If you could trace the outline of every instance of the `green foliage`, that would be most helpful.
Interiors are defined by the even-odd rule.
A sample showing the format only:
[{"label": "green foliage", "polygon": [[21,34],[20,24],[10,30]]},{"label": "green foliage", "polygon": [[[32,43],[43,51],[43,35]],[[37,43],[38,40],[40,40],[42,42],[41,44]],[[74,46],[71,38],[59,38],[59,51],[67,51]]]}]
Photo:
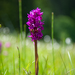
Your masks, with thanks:
[{"label": "green foliage", "polygon": [[[20,42],[21,42],[20,35],[16,36],[12,35],[3,36],[5,35],[0,35],[0,37],[3,37],[2,40],[3,45],[2,50],[2,62],[0,59],[0,75],[2,74],[7,75],[13,75],[14,73],[14,68],[15,70],[15,75],[19,75],[19,60],[17,46],[19,47],[21,57],[20,60],[21,64],[20,62],[20,74],[23,75],[34,75],[35,73],[35,63],[34,59],[35,60],[34,48],[33,44],[34,45],[32,41],[28,38],[27,40],[26,38],[26,47],[25,44],[25,40],[22,41],[22,46]],[[73,49],[69,49],[68,47],[68,50],[66,46],[65,50],[67,50],[63,52],[63,47],[64,46],[60,45],[60,48],[55,50],[54,53],[55,51],[54,55],[55,59],[55,74],[58,75],[66,75],[64,74],[73,75],[73,71],[75,71],[74,67],[75,65],[75,61],[74,59],[75,55],[74,53],[75,51],[73,51],[75,48],[75,46]],[[49,45],[49,48],[47,48],[50,43],[38,42],[38,48],[39,64],[39,75],[53,75],[53,62],[52,49],[48,49],[51,47]],[[5,44],[8,40],[11,44],[11,45],[8,49],[5,45]],[[70,56],[70,58],[69,58],[67,53],[69,50]],[[8,39],[4,40],[4,37]],[[60,58],[60,54],[61,52],[61,56]],[[0,58],[1,60],[1,55]],[[65,68],[66,65],[66,70]],[[66,71],[67,68],[67,73]],[[3,63],[3,67],[2,65]],[[65,63],[65,67],[64,65]]]},{"label": "green foliage", "polygon": [[65,38],[70,37],[75,41],[74,37],[75,37],[74,33],[73,33],[75,29],[74,20],[71,18],[67,16],[62,16],[64,15],[60,16],[62,15],[59,16],[55,18],[54,30],[55,36],[57,39],[61,39]]}]

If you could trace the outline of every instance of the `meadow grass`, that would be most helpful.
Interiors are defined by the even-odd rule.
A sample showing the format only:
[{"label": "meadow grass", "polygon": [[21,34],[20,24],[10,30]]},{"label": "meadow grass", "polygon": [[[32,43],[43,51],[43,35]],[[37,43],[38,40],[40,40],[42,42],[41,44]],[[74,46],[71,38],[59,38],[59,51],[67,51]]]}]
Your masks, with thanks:
[{"label": "meadow grass", "polygon": [[53,30],[54,18],[54,13],[52,11],[52,26],[51,24],[52,28],[52,49],[53,59],[53,63],[54,75],[55,75],[55,63],[54,52],[53,41],[54,36],[53,38],[54,33],[53,35]]},{"label": "meadow grass", "polygon": [[[13,35],[8,35],[6,36],[2,34],[1,36],[0,34],[0,39],[2,42],[2,54],[0,56],[0,75],[19,75],[19,59],[17,47],[19,47],[20,53],[20,75],[35,75],[35,59],[34,46],[32,41],[30,40],[32,39],[27,38],[26,41],[26,47],[25,44],[25,39],[23,39],[22,43],[22,47],[23,49],[21,49],[20,39],[20,35],[17,36]],[[55,65],[55,75],[74,75],[74,74],[75,68],[74,70],[75,62],[75,53],[74,49],[75,49],[74,47],[72,48],[71,49],[66,46],[65,48],[65,52],[64,53],[63,48],[63,47],[61,44],[60,46],[57,50],[55,46],[54,47],[55,49],[54,50],[55,56],[54,54],[55,59],[54,57]],[[39,66],[39,70],[38,75],[53,75],[54,68],[53,67],[53,58],[51,45],[50,43],[46,43],[42,41],[39,42],[38,40],[38,48],[39,64],[38,62]],[[6,42],[10,42],[11,44],[11,46],[9,48],[5,47],[5,44]],[[68,53],[69,50],[69,55]],[[2,56],[2,61],[1,59]],[[66,65],[66,70],[65,68]],[[23,50],[23,52],[21,51]],[[65,53],[65,55],[63,54]],[[61,53],[61,57],[60,55]],[[23,54],[23,58],[22,56]],[[64,65],[65,63],[65,67]]]}]

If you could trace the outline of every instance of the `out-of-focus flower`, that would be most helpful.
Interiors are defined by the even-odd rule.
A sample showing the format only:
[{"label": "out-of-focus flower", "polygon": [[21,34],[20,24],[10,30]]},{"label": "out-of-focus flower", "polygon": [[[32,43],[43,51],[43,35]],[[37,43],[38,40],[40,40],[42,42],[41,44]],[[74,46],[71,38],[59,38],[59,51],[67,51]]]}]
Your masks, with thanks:
[{"label": "out-of-focus flower", "polygon": [[8,49],[11,45],[10,42],[6,42],[5,45]]},{"label": "out-of-focus flower", "polygon": [[0,52],[1,54],[2,46],[2,42],[0,42]]},{"label": "out-of-focus flower", "polygon": [[28,19],[28,22],[26,24],[30,27],[28,27],[31,34],[29,37],[31,37],[33,42],[35,40],[40,40],[41,39],[43,35],[41,31],[44,29],[43,26],[44,22],[41,22],[42,18],[43,12],[39,11],[42,10],[38,8],[36,9],[29,12],[31,13],[27,14],[28,16],[27,15]]}]

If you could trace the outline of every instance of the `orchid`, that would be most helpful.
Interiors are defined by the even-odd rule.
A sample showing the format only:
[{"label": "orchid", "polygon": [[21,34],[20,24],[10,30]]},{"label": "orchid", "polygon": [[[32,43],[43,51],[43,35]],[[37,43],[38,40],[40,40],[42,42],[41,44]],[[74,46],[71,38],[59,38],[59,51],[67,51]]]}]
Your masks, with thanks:
[{"label": "orchid", "polygon": [[41,31],[45,28],[43,26],[44,22],[41,21],[42,19],[43,12],[39,11],[42,10],[38,8],[34,10],[32,10],[31,9],[30,14],[26,14],[29,16],[27,16],[28,18],[28,22],[26,24],[30,27],[28,27],[31,34],[32,35],[28,36],[32,38],[32,41],[36,40],[40,40],[41,39],[43,35]]},{"label": "orchid", "polygon": [[39,11],[42,9],[37,8],[32,10],[31,10],[29,14],[27,14],[28,16],[27,15],[28,19],[28,22],[26,24],[30,27],[28,27],[31,34],[32,35],[28,36],[32,38],[32,41],[34,41],[35,51],[35,75],[38,75],[38,58],[37,45],[37,40],[40,40],[41,39],[43,35],[41,31],[45,28],[43,26],[44,22],[41,21],[42,19],[43,12]]}]

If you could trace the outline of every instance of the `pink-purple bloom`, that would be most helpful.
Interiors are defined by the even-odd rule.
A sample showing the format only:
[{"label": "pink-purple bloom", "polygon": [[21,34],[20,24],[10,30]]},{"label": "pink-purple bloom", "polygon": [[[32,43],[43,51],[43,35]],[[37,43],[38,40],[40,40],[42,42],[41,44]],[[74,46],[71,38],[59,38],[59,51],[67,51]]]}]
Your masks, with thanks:
[{"label": "pink-purple bloom", "polygon": [[27,15],[28,19],[28,22],[26,24],[30,27],[28,27],[31,34],[32,35],[28,36],[32,38],[32,41],[36,40],[40,40],[41,39],[43,35],[41,31],[45,28],[43,26],[44,22],[41,21],[42,19],[43,12],[39,11],[42,9],[37,8],[35,9],[31,10],[29,14],[27,14],[28,16]]},{"label": "pink-purple bloom", "polygon": [[11,45],[10,42],[6,42],[5,45],[8,49]]},{"label": "pink-purple bloom", "polygon": [[0,52],[1,54],[2,46],[2,42],[0,42]]}]

